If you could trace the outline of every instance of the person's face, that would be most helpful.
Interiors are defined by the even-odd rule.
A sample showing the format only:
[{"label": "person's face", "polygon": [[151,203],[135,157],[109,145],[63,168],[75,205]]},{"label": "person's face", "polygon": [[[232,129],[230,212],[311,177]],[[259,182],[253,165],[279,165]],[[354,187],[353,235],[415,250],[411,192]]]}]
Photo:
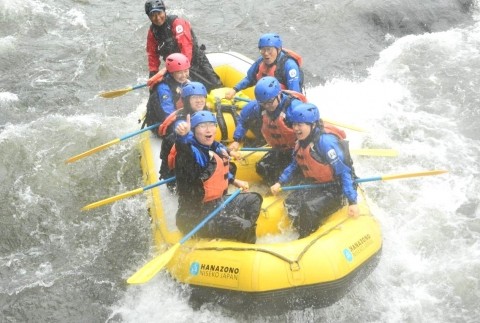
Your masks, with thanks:
[{"label": "person's face", "polygon": [[164,24],[166,19],[166,15],[165,11],[161,10],[163,11],[158,11],[152,12],[149,16],[149,18],[154,25],[160,26]]},{"label": "person's face", "polygon": [[193,112],[197,112],[203,110],[203,107],[204,109],[206,103],[206,99],[204,96],[200,95],[191,95],[189,98],[189,102]]},{"label": "person's face", "polygon": [[277,96],[270,100],[259,103],[262,108],[269,112],[273,112],[278,107],[279,103],[279,97],[277,94]]},{"label": "person's face", "polygon": [[189,75],[189,69],[187,69],[185,70],[173,72],[171,73],[174,80],[181,84],[185,83],[188,81]]},{"label": "person's face", "polygon": [[278,53],[277,48],[273,47],[262,47],[261,49],[260,47],[260,52],[263,58],[264,62],[268,65],[273,64],[275,61],[278,55]]},{"label": "person's face", "polygon": [[293,123],[292,126],[294,132],[297,139],[299,140],[303,140],[307,138],[310,134],[312,129],[311,125],[307,123]]},{"label": "person's face", "polygon": [[211,146],[213,143],[215,139],[216,129],[216,123],[212,122],[205,122],[198,124],[194,129],[194,135],[198,142],[203,145],[207,146]]}]

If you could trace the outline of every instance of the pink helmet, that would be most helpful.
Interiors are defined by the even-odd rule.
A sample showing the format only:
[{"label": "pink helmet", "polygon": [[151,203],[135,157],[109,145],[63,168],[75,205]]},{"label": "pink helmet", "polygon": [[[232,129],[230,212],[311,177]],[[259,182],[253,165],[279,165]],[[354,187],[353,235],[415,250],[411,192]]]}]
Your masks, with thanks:
[{"label": "pink helmet", "polygon": [[184,55],[180,53],[173,53],[168,56],[165,61],[166,63],[166,68],[169,73],[185,70],[190,68],[190,62],[188,58]]}]

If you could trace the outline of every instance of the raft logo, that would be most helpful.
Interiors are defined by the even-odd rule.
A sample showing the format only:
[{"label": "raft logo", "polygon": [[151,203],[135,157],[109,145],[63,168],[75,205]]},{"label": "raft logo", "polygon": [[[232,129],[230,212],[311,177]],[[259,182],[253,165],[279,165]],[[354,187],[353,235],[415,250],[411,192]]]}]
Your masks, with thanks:
[{"label": "raft logo", "polygon": [[200,268],[200,264],[197,262],[193,262],[190,267],[190,270],[189,271],[191,275],[195,276],[199,274]]},{"label": "raft logo", "polygon": [[238,267],[210,264],[201,264],[200,269],[200,275],[205,276],[213,277],[214,278],[231,279],[238,280],[238,277],[240,270]]},{"label": "raft logo", "polygon": [[371,239],[371,238],[370,234],[366,234],[354,243],[351,245],[348,248],[352,255],[357,255],[362,252],[365,248],[372,244],[373,242]]},{"label": "raft logo", "polygon": [[204,263],[197,261],[192,262],[189,268],[190,278],[191,276],[192,281],[199,282],[203,284],[209,284],[213,286],[222,286],[231,288],[238,287],[240,280],[240,269],[238,261],[230,261],[226,260],[221,262],[221,264],[217,263]]},{"label": "raft logo", "polygon": [[353,260],[353,256],[349,249],[347,249],[347,248],[343,250],[343,253],[348,262],[354,261]]}]

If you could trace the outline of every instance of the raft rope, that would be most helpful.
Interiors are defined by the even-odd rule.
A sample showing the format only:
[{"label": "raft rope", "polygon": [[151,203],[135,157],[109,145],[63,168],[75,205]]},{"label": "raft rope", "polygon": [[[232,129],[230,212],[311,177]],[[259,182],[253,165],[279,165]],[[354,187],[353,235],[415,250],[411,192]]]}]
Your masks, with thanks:
[{"label": "raft rope", "polygon": [[[239,248],[231,247],[223,248],[217,247],[199,248],[195,248],[195,250],[216,251],[253,251],[265,253],[269,254],[282,260],[289,264],[290,264],[292,270],[299,270],[299,262],[309,249],[319,240],[323,237],[328,234],[332,231],[336,229],[345,222],[351,218],[347,214],[347,217],[340,222],[323,233],[319,235],[314,239],[301,251],[296,259],[292,260],[280,254],[270,250],[261,248],[250,248],[252,247],[244,248]],[[292,267],[293,264],[296,267]]]}]

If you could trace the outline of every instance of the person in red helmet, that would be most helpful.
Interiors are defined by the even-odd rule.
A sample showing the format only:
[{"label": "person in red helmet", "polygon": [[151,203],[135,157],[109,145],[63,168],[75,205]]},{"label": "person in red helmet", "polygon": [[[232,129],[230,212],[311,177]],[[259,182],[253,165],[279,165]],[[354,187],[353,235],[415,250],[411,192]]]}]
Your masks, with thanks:
[{"label": "person in red helmet", "polygon": [[151,87],[163,77],[164,70],[159,71],[161,63],[160,59],[165,60],[170,54],[177,53],[182,53],[190,60],[191,64],[190,76],[193,81],[203,82],[209,92],[212,89],[222,87],[222,83],[219,77],[213,69],[204,52],[204,45],[198,46],[197,40],[189,22],[174,15],[166,15],[166,6],[162,0],[148,0],[145,4],[145,11],[147,15],[152,23],[148,31],[146,48],[148,60],[149,76],[150,78],[147,84]]},{"label": "person in red helmet", "polygon": [[[165,61],[167,71],[161,82],[155,85],[147,103],[147,111],[144,124],[145,125],[149,126],[156,123],[162,122],[173,112],[183,107],[183,103],[181,99],[181,90],[182,86],[189,82],[189,72],[191,64],[188,58],[184,55],[180,53],[175,53],[168,56]],[[158,128],[151,130],[158,135]]]}]

